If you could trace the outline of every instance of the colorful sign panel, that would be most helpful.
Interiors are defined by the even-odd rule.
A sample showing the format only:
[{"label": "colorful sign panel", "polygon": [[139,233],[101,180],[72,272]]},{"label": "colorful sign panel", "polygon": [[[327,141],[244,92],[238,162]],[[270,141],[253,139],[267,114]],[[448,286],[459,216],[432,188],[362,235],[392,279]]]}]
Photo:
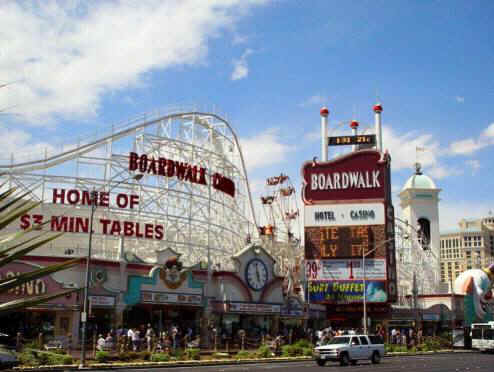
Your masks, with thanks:
[{"label": "colorful sign panel", "polygon": [[302,199],[306,205],[345,200],[386,199],[389,175],[389,157],[374,150],[362,150],[349,153],[332,161],[322,163],[312,162],[307,162],[303,165],[302,172],[303,181],[302,194]]},{"label": "colorful sign panel", "polygon": [[386,234],[385,229],[385,225],[362,225],[358,226],[343,226],[321,227],[305,227],[305,259],[320,259],[343,258],[361,257],[363,253],[371,252],[376,247],[375,251],[367,256],[368,258],[377,257],[386,257],[386,246],[379,243],[385,240]]},{"label": "colorful sign panel", "polygon": [[[330,260],[306,260],[306,274],[308,280],[323,281],[346,280],[363,280],[364,276],[364,271],[362,265],[362,259],[344,259],[340,260],[336,259]],[[365,259],[365,276],[366,280],[386,280],[386,259]]]},{"label": "colorful sign panel", "polygon": [[280,313],[281,309],[280,305],[259,304],[253,303],[245,303],[233,302],[228,304],[228,311],[233,312],[264,313]]},{"label": "colorful sign panel", "polygon": [[[347,304],[363,302],[363,291],[364,285],[363,281],[332,281],[328,282],[318,281],[311,281],[308,286],[309,290],[309,296],[310,302],[324,303],[329,304]],[[366,281],[366,302],[371,303],[386,303],[388,300],[385,281]]]},{"label": "colorful sign panel", "polygon": [[141,298],[142,302],[147,303],[155,303],[160,304],[164,303],[177,304],[202,305],[202,295],[190,295],[171,293],[144,292],[141,292]]},{"label": "colorful sign panel", "polygon": [[383,203],[353,203],[351,204],[345,204],[315,205],[305,206],[304,211],[304,223],[306,227],[313,226],[347,226],[370,225],[385,225],[385,212]]},{"label": "colorful sign panel", "polygon": [[115,306],[115,297],[111,296],[101,296],[97,295],[99,296],[89,296],[90,305],[94,307],[111,307]]}]

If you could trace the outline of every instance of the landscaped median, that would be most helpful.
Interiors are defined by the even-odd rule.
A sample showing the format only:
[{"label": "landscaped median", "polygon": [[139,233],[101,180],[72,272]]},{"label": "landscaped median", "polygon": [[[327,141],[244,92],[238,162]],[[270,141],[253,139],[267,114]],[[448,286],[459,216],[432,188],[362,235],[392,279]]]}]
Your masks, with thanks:
[{"label": "landscaped median", "polygon": [[[248,351],[241,351],[232,357],[225,353],[213,353],[208,359],[190,360],[149,361],[111,362],[106,363],[90,362],[87,369],[90,370],[113,369],[136,368],[162,368],[182,366],[188,366],[190,367],[199,366],[230,365],[243,364],[296,362],[313,360],[312,356],[298,356],[290,357],[286,356],[274,357],[252,357],[255,351],[248,352],[250,357],[243,358],[239,356],[244,355]],[[404,352],[398,352],[386,353],[385,357],[438,355],[444,353],[468,353],[472,350],[447,350]],[[43,371],[65,370],[74,370],[78,369],[78,364],[52,364],[54,365],[21,366],[14,369],[26,371],[31,370]]]}]

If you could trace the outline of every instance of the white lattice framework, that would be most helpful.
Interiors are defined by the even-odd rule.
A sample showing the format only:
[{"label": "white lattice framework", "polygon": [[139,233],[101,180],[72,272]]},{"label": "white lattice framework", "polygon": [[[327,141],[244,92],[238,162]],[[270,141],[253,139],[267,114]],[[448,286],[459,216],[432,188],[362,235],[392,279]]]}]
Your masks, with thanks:
[{"label": "white lattice framework", "polygon": [[[95,220],[102,217],[159,224],[164,225],[164,237],[161,241],[132,237],[123,239],[126,249],[141,258],[152,261],[155,257],[155,251],[169,247],[181,253],[183,262],[190,265],[206,260],[209,249],[212,262],[228,266],[230,257],[245,245],[247,235],[256,240],[258,234],[244,161],[237,137],[228,122],[218,114],[179,109],[170,109],[163,113],[147,114],[119,126],[113,126],[105,133],[77,140],[66,138],[65,143],[70,149],[53,153],[17,154],[0,165],[0,171],[8,180],[8,185],[32,191],[32,199],[45,201],[39,209],[44,216],[51,214],[89,216],[89,207],[55,204],[51,203],[53,188],[88,190],[98,190],[110,192],[110,206],[96,208]],[[206,168],[206,177],[208,186],[156,175],[146,175],[138,181],[131,178],[135,175],[128,169],[130,151],[156,158],[161,157]],[[88,235],[83,233],[69,233],[44,250],[44,254],[57,255],[66,254],[83,255],[87,253]],[[93,239],[93,256],[108,259],[118,259],[118,248],[121,237],[104,235],[96,229]],[[212,187],[208,176],[217,172],[231,179],[235,184],[235,198]],[[118,193],[139,194],[139,206],[133,210],[117,208],[111,201]]]},{"label": "white lattice framework", "polygon": [[439,293],[439,257],[428,245],[427,249],[423,249],[423,243],[417,231],[411,226],[395,219],[395,238],[397,270],[399,302],[400,305],[412,305],[406,300],[406,296],[411,296],[413,293],[413,277],[415,274],[416,280],[416,290],[418,295],[427,295]]}]

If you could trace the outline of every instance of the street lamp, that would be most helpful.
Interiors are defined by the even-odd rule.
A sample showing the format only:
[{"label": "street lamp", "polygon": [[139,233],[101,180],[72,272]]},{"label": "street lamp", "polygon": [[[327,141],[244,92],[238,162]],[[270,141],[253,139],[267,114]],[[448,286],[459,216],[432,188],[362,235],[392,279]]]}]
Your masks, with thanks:
[{"label": "street lamp", "polygon": [[372,253],[382,246],[389,242],[394,240],[394,238],[390,238],[382,242],[371,250],[367,252],[362,251],[362,257],[363,279],[363,302],[364,330],[364,334],[367,334],[367,317],[366,296],[366,276],[365,257]]},{"label": "street lamp", "polygon": [[[91,205],[89,233],[88,252],[86,260],[85,286],[84,295],[83,310],[81,318],[82,323],[81,338],[81,361],[80,359],[79,369],[84,368],[86,363],[86,338],[87,326],[88,304],[90,277],[90,266],[92,246],[93,226],[94,213],[96,209],[96,204],[98,191],[93,188],[90,194]],[[119,185],[130,180],[139,180],[143,178],[144,174],[137,174],[118,182],[118,183],[111,187],[110,191]]]}]

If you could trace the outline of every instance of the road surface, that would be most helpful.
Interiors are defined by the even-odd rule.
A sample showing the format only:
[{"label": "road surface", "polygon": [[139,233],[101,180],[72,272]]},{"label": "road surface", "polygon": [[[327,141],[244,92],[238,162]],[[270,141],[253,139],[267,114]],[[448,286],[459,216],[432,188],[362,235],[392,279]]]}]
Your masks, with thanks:
[{"label": "road surface", "polygon": [[[243,372],[258,371],[281,372],[321,372],[325,371],[330,372],[393,372],[397,371],[410,372],[420,371],[433,372],[494,372],[494,354],[472,353],[452,353],[422,356],[411,356],[384,358],[379,365],[374,365],[366,361],[361,361],[355,366],[340,367],[338,363],[329,362],[323,367],[317,366],[315,362],[311,361],[304,362],[272,363],[264,363],[245,365],[234,365],[191,367],[152,368],[153,372],[163,371],[164,372]],[[142,372],[142,369],[125,369],[125,371]]]}]

